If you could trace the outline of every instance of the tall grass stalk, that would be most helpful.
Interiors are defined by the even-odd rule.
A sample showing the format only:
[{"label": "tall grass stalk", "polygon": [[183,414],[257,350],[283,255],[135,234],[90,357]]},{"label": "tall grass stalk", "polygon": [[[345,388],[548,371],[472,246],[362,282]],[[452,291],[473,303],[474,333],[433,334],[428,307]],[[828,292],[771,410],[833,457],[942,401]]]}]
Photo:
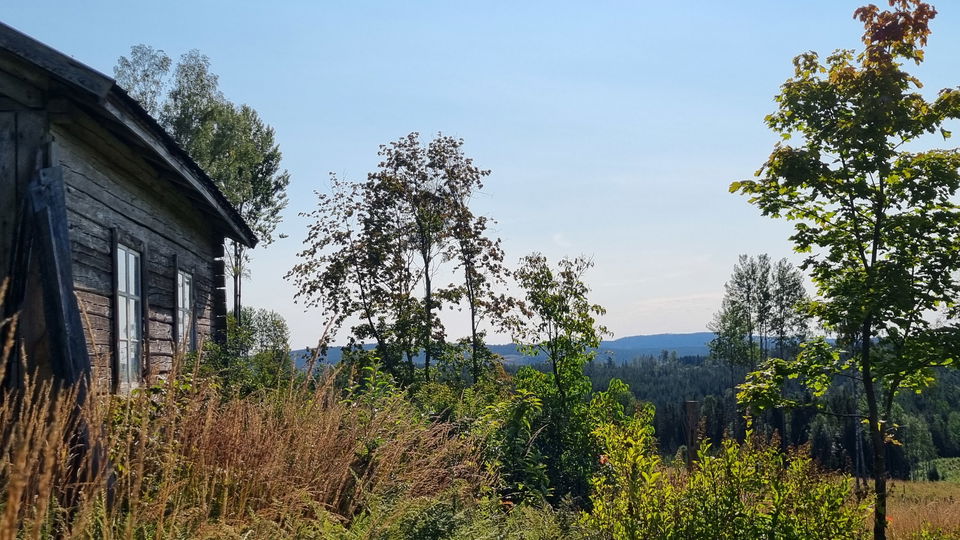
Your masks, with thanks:
[{"label": "tall grass stalk", "polygon": [[[22,537],[38,538],[47,536],[116,538],[229,536],[270,524],[271,535],[296,536],[302,527],[318,529],[323,524],[349,524],[376,500],[378,508],[388,508],[375,516],[365,515],[367,535],[389,526],[408,502],[424,497],[473,497],[489,483],[474,440],[453,434],[449,425],[428,422],[398,393],[367,400],[346,400],[331,371],[320,375],[310,385],[290,385],[244,397],[224,398],[215,379],[199,379],[193,366],[154,386],[125,397],[93,394],[76,415],[76,389],[56,389],[52,383],[28,374],[18,390],[4,392],[0,406],[0,540]],[[80,422],[90,427],[91,439],[106,449],[107,467],[96,467],[97,453],[68,445]],[[15,319],[3,321],[3,352],[12,354]]]}]

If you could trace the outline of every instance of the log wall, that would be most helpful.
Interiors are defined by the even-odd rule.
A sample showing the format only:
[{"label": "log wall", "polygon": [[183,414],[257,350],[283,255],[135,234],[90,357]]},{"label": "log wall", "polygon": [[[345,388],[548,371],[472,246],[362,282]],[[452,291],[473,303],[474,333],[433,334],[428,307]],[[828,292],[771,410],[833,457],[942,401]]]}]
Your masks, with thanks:
[{"label": "log wall", "polygon": [[98,391],[122,390],[115,381],[114,246],[117,240],[141,252],[144,268],[142,283],[146,308],[144,372],[149,383],[171,370],[176,348],[174,341],[177,267],[193,274],[198,346],[225,329],[222,250],[224,230],[221,222],[200,210],[204,202],[175,170],[156,159],[155,153],[102,111],[104,105],[63,85],[32,65],[0,50],[0,280],[7,275],[17,213],[27,183],[40,165],[62,167],[69,230],[73,283],[80,310]]},{"label": "log wall", "polygon": [[67,125],[54,124],[53,133],[59,164],[63,167],[73,259],[74,286],[88,333],[87,339],[97,385],[102,390],[116,387],[112,372],[114,335],[113,308],[113,237],[146,255],[141,260],[145,267],[143,288],[147,304],[149,325],[145,328],[147,363],[143,366],[148,383],[170,372],[176,348],[174,337],[177,266],[193,274],[198,343],[208,339],[213,332],[215,267],[222,240],[205,222],[189,201],[164,184],[170,180],[145,161],[115,145],[108,134],[81,122],[74,121]]}]

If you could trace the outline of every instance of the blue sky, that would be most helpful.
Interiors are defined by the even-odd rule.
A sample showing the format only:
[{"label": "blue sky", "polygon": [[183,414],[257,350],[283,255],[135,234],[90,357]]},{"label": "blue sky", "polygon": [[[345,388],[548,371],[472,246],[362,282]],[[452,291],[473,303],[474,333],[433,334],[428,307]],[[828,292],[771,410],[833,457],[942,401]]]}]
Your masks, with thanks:
[{"label": "blue sky", "polygon": [[[232,1],[102,2],[7,2],[1,20],[107,74],[132,44],[147,43],[175,57],[194,47],[209,56],[227,98],[252,105],[275,129],[291,176],[290,204],[280,231],[290,236],[254,253],[253,275],[245,289],[245,303],[279,311],[291,325],[294,348],[315,343],[320,316],[293,303],[294,288],[281,277],[295,262],[307,223],[296,214],[314,208],[314,191],[327,189],[329,172],[360,180],[377,165],[377,146],[417,130],[427,137],[439,131],[466,139],[465,151],[481,166],[493,170],[477,209],[496,219],[510,265],[535,249],[553,259],[566,255],[587,255],[597,264],[587,277],[595,300],[609,309],[604,322],[617,335],[702,331],[720,303],[724,283],[739,253],[791,257],[788,225],[763,218],[744,199],[727,193],[729,182],[751,176],[769,153],[777,137],[762,124],[780,84],[792,73],[791,59],[802,51],[858,47],[862,27],[850,15],[863,2],[834,0],[756,1],[625,2],[254,2]],[[960,3],[940,1],[925,65],[913,71],[926,83],[925,93],[960,84]],[[453,337],[467,332],[460,317],[453,315],[447,321]]]}]

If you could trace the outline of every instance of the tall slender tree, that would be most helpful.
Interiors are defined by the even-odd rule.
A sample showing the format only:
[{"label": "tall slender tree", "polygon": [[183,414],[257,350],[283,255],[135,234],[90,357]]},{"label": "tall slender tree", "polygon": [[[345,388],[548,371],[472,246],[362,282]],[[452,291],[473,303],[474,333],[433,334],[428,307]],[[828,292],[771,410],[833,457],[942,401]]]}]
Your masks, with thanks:
[{"label": "tall slender tree", "polygon": [[596,320],[606,312],[603,307],[589,302],[587,295],[589,290],[582,277],[593,264],[590,260],[582,258],[562,258],[556,269],[551,268],[545,256],[539,253],[534,253],[523,258],[520,266],[513,274],[526,295],[518,314],[508,319],[508,327],[515,342],[528,354],[535,356],[541,353],[546,355],[562,407],[566,407],[571,397],[571,382],[583,376],[583,366],[592,360],[607,329]]},{"label": "tall slender tree", "polygon": [[766,325],[775,346],[776,355],[781,358],[795,355],[797,346],[807,335],[809,329],[808,298],[804,285],[802,272],[784,258],[775,263],[771,270],[770,287],[770,306],[769,319]]},{"label": "tall slender tree", "polygon": [[[955,201],[960,188],[960,150],[907,151],[923,134],[948,134],[943,121],[960,117],[960,91],[946,88],[931,102],[919,93],[920,81],[904,70],[903,62],[922,63],[935,9],[920,0],[890,0],[891,11],[872,5],[857,9],[853,15],[864,23],[863,51],[836,50],[823,64],[813,51],[794,59],[795,71],[776,98],[779,109],[767,117],[767,125],[787,139],[799,134],[798,145],[778,144],[754,180],[733,183],[730,190],[747,195],[763,214],[796,222],[792,239],[798,252],[808,254],[802,266],[810,271],[820,299],[812,305],[812,313],[840,336],[850,336],[843,355],[824,340],[806,345],[795,362],[772,361],[747,382],[741,393],[746,400],[777,406],[776,392],[787,377],[802,375],[816,395],[823,395],[834,375],[854,370],[864,392],[872,453],[875,498],[874,537],[885,539],[887,490],[886,446],[895,434],[890,420],[895,397],[901,388],[923,389],[934,378],[933,366],[952,364],[960,339],[956,306],[960,290],[960,209]],[[942,323],[931,315],[940,311]]]},{"label": "tall slender tree", "polygon": [[[616,407],[608,402],[592,412],[590,407],[592,390],[590,379],[584,374],[584,366],[592,361],[603,337],[609,332],[597,319],[606,312],[601,306],[591,303],[588,297],[589,288],[582,278],[593,262],[583,258],[564,258],[552,266],[542,254],[535,253],[522,258],[520,267],[512,273],[524,294],[523,302],[506,322],[513,339],[523,353],[532,356],[545,355],[550,369],[549,375],[526,366],[518,372],[515,381],[518,389],[532,392],[543,400],[542,419],[544,432],[535,443],[546,460],[546,470],[556,501],[565,496],[584,497],[589,489],[586,480],[595,469],[597,461],[595,440],[590,434],[595,427],[592,415],[614,415]],[[628,392],[622,382],[613,379],[609,388],[620,387]]]},{"label": "tall slender tree", "polygon": [[[262,247],[271,244],[283,210],[287,204],[286,190],[290,181],[289,173],[281,168],[282,155],[276,142],[274,129],[262,121],[257,112],[247,105],[237,106],[226,99],[220,89],[217,75],[211,71],[209,58],[195,49],[181,56],[175,67],[163,51],[142,44],[131,47],[130,57],[120,57],[114,71],[117,82],[144,106],[210,176],[256,234]],[[243,245],[231,241],[227,251],[230,262],[228,267],[233,279],[235,318],[241,319],[241,288],[248,258]]]},{"label": "tall slender tree", "polygon": [[[479,344],[479,323],[492,292],[486,281],[502,257],[498,241],[485,237],[486,218],[478,217],[469,209],[470,196],[482,187],[482,178],[490,173],[479,168],[462,152],[463,140],[439,135],[424,146],[415,132],[380,148],[381,164],[360,184],[335,180],[332,194],[321,194],[318,210],[305,215],[313,220],[300,262],[288,274],[300,288],[298,295],[310,305],[324,306],[337,328],[353,314],[365,321],[352,329],[356,338],[374,337],[379,353],[387,368],[396,371],[398,353],[406,358],[407,373],[401,382],[413,383],[414,358],[421,350],[424,354],[424,378],[429,382],[431,366],[446,337],[438,311],[458,298],[459,286],[437,287],[436,278],[439,266],[456,260],[469,281],[473,342]],[[422,296],[415,296],[416,288],[422,289]]]},{"label": "tall slender tree", "polygon": [[137,100],[152,117],[159,118],[162,112],[165,98],[165,91],[168,83],[167,76],[172,65],[172,60],[165,52],[143,44],[131,46],[130,57],[121,56],[114,68],[114,73],[117,83],[128,92],[130,96]]},{"label": "tall slender tree", "polygon": [[[490,220],[485,216],[474,214],[469,206],[472,191],[453,192],[454,202],[452,232],[455,240],[454,255],[458,268],[463,274],[463,284],[451,288],[457,298],[466,302],[470,320],[470,332],[471,372],[474,382],[479,380],[486,362],[490,355],[483,341],[485,333],[481,326],[486,319],[491,318],[501,321],[512,305],[511,299],[505,295],[495,293],[495,286],[504,284],[508,271],[503,264],[504,255],[499,239],[490,238],[487,233]],[[476,188],[480,188],[483,184],[477,183]]]}]

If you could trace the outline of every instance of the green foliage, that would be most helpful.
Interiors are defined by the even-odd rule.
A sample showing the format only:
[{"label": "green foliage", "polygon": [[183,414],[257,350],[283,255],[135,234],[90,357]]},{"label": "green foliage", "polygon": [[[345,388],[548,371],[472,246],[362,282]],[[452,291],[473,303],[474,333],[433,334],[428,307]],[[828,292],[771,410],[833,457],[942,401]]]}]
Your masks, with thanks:
[{"label": "green foliage", "polygon": [[807,297],[803,285],[803,275],[785,259],[772,264],[768,255],[762,254],[756,257],[741,254],[729,280],[725,285],[725,294],[720,310],[708,326],[717,336],[710,344],[711,356],[732,365],[756,367],[757,363],[773,353],[782,358],[794,353],[795,344],[807,334],[809,315],[805,312]]},{"label": "green foliage", "polygon": [[273,233],[280,220],[280,212],[287,204],[285,191],[289,183],[289,173],[280,170],[281,153],[276,142],[273,128],[265,124],[254,109],[247,105],[236,105],[226,99],[219,89],[218,76],[211,71],[210,59],[195,49],[185,53],[175,65],[163,51],[142,44],[133,46],[129,57],[120,56],[114,71],[118,84],[123,87],[151,113],[170,134],[211,177],[257,235],[262,246],[273,242]]},{"label": "green foliage", "polygon": [[[939,458],[930,460],[920,464],[917,471],[926,471],[927,479],[934,481],[944,481],[960,483],[960,457],[951,457],[949,458]],[[930,478],[930,476],[935,476],[935,478]]]},{"label": "green foliage", "polygon": [[519,389],[510,399],[490,407],[487,413],[487,417],[494,428],[489,445],[493,465],[499,472],[503,483],[502,492],[505,499],[517,502],[528,501],[542,505],[551,493],[550,483],[546,470],[545,460],[537,440],[543,428],[538,422],[542,420],[543,408],[542,400],[533,393],[524,389]]},{"label": "green foliage", "polygon": [[592,262],[584,258],[562,259],[554,271],[542,254],[534,253],[522,259],[520,267],[513,274],[525,294],[525,301],[520,307],[520,313],[507,319],[507,325],[515,342],[523,353],[533,356],[544,352],[552,368],[554,389],[564,407],[568,399],[572,402],[585,397],[590,391],[589,380],[583,374],[583,366],[592,360],[603,336],[608,334],[607,329],[595,319],[606,312],[601,306],[590,303],[587,298],[588,288],[582,279],[584,273],[592,266]]},{"label": "green foliage", "polygon": [[710,356],[731,366],[749,366],[757,355],[749,337],[751,333],[751,324],[747,313],[741,306],[725,297],[719,311],[714,315],[714,319],[708,324],[708,329],[715,333],[715,338],[709,342]]},{"label": "green foliage", "polygon": [[960,540],[960,530],[950,531],[934,527],[924,527],[921,531],[909,537],[912,540]]},{"label": "green foliage", "polygon": [[652,411],[643,409],[633,421],[620,424],[605,424],[594,430],[604,449],[603,467],[593,479],[593,512],[584,516],[583,520],[609,537],[631,539],[765,538],[824,539],[862,537],[864,505],[853,501],[850,479],[821,474],[808,457],[798,453],[785,456],[775,448],[759,444],[752,438],[742,445],[727,440],[713,452],[708,444],[701,446],[693,471],[664,466],[658,454],[650,423]]},{"label": "green foliage", "polygon": [[226,391],[242,395],[269,388],[275,388],[288,383],[296,377],[289,347],[289,330],[285,320],[277,313],[269,310],[246,307],[242,309],[244,315],[239,325],[231,313],[227,318],[227,339],[224,344],[208,343],[201,357],[203,371],[217,376]]},{"label": "green foliage", "polygon": [[172,65],[172,60],[161,50],[142,44],[131,46],[130,57],[120,57],[113,71],[118,85],[125,89],[129,95],[138,101],[148,113],[155,118],[159,118],[163,107],[163,93],[166,86],[165,76],[169,71]]}]

